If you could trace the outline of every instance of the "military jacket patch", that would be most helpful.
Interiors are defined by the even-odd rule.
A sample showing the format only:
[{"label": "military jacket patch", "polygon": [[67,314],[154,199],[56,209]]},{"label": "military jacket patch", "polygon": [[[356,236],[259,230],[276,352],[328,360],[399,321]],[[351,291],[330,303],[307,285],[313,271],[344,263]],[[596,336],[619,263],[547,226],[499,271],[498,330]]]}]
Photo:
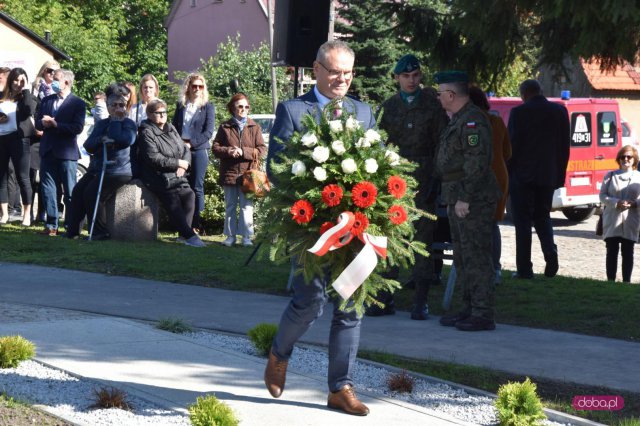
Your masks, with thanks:
[{"label": "military jacket patch", "polygon": [[467,139],[469,147],[470,146],[476,146],[478,143],[478,135],[476,134],[471,134],[473,135],[468,135]]}]

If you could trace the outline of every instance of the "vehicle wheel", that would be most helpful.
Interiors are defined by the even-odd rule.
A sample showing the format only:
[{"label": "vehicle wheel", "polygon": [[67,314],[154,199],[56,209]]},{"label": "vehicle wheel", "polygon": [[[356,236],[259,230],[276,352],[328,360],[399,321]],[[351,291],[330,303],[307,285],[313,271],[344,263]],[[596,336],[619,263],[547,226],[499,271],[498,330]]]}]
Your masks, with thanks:
[{"label": "vehicle wheel", "polygon": [[78,163],[76,175],[77,181],[78,182],[79,182],[81,178],[85,175],[87,171],[85,167],[79,164]]},{"label": "vehicle wheel", "polygon": [[571,221],[580,222],[584,221],[589,218],[595,213],[596,209],[595,207],[590,208],[567,208],[561,209],[566,218]]}]

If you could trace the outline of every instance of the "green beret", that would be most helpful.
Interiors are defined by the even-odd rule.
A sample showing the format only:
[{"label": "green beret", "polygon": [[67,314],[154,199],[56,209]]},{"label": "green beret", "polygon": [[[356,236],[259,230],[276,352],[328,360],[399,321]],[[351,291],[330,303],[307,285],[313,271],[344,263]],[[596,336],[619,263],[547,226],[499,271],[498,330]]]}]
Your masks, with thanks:
[{"label": "green beret", "polygon": [[405,72],[411,72],[417,69],[420,69],[420,62],[415,56],[411,54],[407,54],[400,58],[395,67],[393,71],[394,74],[398,75]]},{"label": "green beret", "polygon": [[469,82],[468,76],[465,72],[459,71],[443,71],[435,74],[434,77],[435,84],[454,83],[458,82],[467,83]]}]

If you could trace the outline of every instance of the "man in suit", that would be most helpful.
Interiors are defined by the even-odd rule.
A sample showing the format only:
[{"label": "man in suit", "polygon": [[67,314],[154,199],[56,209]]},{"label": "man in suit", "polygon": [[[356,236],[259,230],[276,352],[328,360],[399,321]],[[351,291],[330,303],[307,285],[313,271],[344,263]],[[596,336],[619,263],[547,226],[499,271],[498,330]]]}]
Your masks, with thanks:
[{"label": "man in suit", "polygon": [[54,236],[58,234],[57,188],[61,183],[64,193],[63,199],[66,211],[71,204],[71,194],[76,183],[77,161],[81,156],[77,144],[77,137],[83,130],[86,112],[85,102],[71,93],[74,77],[73,71],[59,68],[54,74],[52,88],[55,94],[43,98],[35,118],[36,129],[43,131],[40,144],[41,168],[41,182],[43,202],[47,216],[45,229],[41,232],[45,235]]},{"label": "man in suit", "polygon": [[[353,79],[354,51],[343,41],[328,41],[319,48],[313,67],[317,85],[304,96],[278,104],[276,118],[271,132],[267,164],[271,162],[294,132],[304,132],[302,117],[308,113],[319,120],[323,107],[336,97],[345,97]],[[281,395],[285,385],[287,363],[296,342],[322,313],[323,308],[328,301],[326,290],[329,276],[315,276],[311,282],[306,283],[302,274],[293,274],[297,266],[294,258],[290,279],[294,294],[292,299],[282,316],[270,353],[264,376],[265,383],[271,395],[276,398]],[[349,414],[363,416],[369,414],[369,409],[358,399],[353,390],[352,372],[359,344],[361,318],[355,311],[347,312],[339,309],[340,300],[333,300],[333,318],[330,332],[328,378],[329,394],[327,404],[329,408],[340,410]],[[354,113],[366,130],[376,125],[371,108],[367,105],[351,98],[342,103],[344,113]]]},{"label": "man in suit", "polygon": [[548,277],[554,277],[559,269],[557,247],[554,242],[553,228],[550,217],[553,194],[556,188],[563,188],[570,149],[570,127],[567,109],[563,106],[549,101],[543,96],[539,83],[535,80],[527,80],[520,84],[520,93],[524,104],[512,109],[508,124],[509,134],[512,146],[512,157],[508,164],[509,174],[509,187],[512,215],[516,233],[516,261],[517,271],[513,277],[528,279],[534,278],[531,258],[531,248],[532,240],[531,223],[535,227],[546,263],[544,274]]}]

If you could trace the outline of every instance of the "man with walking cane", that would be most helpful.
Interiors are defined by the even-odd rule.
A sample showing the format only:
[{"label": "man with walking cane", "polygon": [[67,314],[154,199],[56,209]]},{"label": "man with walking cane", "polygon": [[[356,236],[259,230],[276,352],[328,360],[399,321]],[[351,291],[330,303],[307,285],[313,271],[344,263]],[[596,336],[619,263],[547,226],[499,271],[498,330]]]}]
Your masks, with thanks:
[{"label": "man with walking cane", "polygon": [[67,220],[67,231],[65,236],[69,238],[77,238],[80,234],[80,226],[85,216],[92,221],[89,225],[91,240],[104,240],[110,237],[106,227],[106,216],[104,202],[112,196],[117,189],[131,180],[130,146],[135,142],[137,131],[135,123],[130,119],[126,117],[126,100],[118,93],[112,93],[107,100],[109,118],[99,121],[83,146],[92,156],[87,174],[78,182],[73,191],[71,208]]}]

